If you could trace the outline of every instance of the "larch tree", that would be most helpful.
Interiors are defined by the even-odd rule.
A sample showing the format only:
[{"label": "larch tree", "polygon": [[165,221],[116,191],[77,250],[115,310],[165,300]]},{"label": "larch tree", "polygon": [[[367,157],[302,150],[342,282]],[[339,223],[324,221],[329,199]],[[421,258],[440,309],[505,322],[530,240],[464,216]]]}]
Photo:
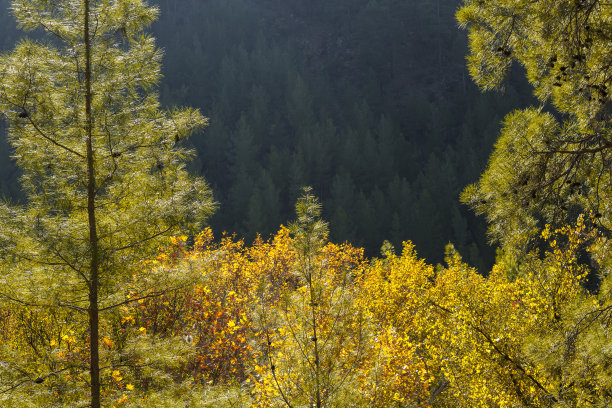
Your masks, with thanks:
[{"label": "larch tree", "polygon": [[[158,10],[141,0],[14,0],[10,8],[22,29],[46,33],[45,40],[21,40],[13,51],[0,57],[0,109],[9,125],[9,139],[16,162],[22,172],[21,183],[27,200],[20,204],[3,203],[0,212],[0,302],[4,310],[23,310],[31,316],[39,312],[49,316],[60,310],[67,311],[87,327],[75,326],[75,341],[81,341],[82,358],[46,365],[29,365],[4,349],[0,355],[1,392],[8,393],[24,388],[47,385],[65,371],[82,376],[82,385],[90,387],[90,407],[101,407],[100,371],[112,369],[113,361],[102,361],[99,336],[101,318],[119,305],[136,300],[126,298],[125,289],[135,266],[156,248],[162,238],[199,225],[214,208],[211,193],[204,180],[189,175],[184,166],[193,154],[179,143],[208,122],[196,109],[162,110],[155,90],[160,78],[161,53],[152,38],[142,31],[157,17]],[[40,360],[48,359],[45,350],[56,344],[53,339],[32,337],[26,343]],[[151,295],[173,287],[169,281],[150,280]],[[36,397],[36,388],[22,394],[26,406],[26,395]],[[54,389],[52,395],[60,401],[63,390]],[[65,317],[55,324],[68,324]],[[71,337],[65,334],[58,341]]]}]

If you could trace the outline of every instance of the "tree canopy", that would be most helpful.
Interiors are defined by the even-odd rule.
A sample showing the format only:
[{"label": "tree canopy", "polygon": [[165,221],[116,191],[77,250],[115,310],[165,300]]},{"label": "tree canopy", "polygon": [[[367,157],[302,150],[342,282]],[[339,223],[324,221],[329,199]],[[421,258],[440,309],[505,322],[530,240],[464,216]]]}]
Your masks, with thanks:
[{"label": "tree canopy", "polygon": [[511,113],[504,119],[502,131],[487,169],[478,183],[467,188],[462,198],[480,213],[486,214],[493,238],[516,248],[523,248],[542,226],[541,220],[559,225],[574,221],[579,213],[591,211],[601,229],[609,235],[612,225],[612,166],[611,101],[609,91],[611,85],[612,5],[605,1],[594,0],[590,1],[491,1],[467,0],[457,14],[460,24],[469,30],[470,51],[468,62],[471,75],[482,89],[504,88],[504,76],[514,61],[522,66],[540,105]]}]

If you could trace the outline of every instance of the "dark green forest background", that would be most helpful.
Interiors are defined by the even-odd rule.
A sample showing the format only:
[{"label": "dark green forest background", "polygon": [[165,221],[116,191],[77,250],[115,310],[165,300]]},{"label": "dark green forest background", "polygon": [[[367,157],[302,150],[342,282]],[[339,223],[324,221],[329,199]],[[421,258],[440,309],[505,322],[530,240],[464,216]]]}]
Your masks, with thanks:
[{"label": "dark green forest background", "polygon": [[[519,73],[509,77],[502,93],[480,93],[470,79],[464,62],[467,51],[466,32],[459,29],[454,16],[460,0],[157,0],[161,15],[152,32],[165,52],[161,100],[166,105],[187,105],[201,108],[212,124],[189,141],[199,154],[192,170],[207,177],[221,206],[210,221],[215,232],[228,231],[252,239],[258,231],[265,237],[292,218],[293,207],[303,185],[311,185],[323,203],[324,218],[330,222],[331,239],[365,247],[367,255],[376,256],[385,238],[399,248],[402,240],[413,240],[420,255],[432,262],[441,261],[445,244],[451,241],[467,261],[485,271],[493,263],[494,251],[487,243],[485,222],[460,203],[457,196],[466,185],[476,181],[484,169],[505,113],[532,102],[531,92]],[[2,128],[0,147],[0,193],[19,200],[19,189]],[[0,0],[0,47],[8,51],[22,35],[7,11],[9,0]]]}]

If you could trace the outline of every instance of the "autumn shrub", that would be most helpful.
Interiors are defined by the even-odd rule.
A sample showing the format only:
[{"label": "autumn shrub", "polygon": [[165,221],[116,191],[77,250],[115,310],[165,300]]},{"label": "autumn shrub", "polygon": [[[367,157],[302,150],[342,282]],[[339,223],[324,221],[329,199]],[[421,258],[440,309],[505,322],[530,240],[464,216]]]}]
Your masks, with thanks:
[{"label": "autumn shrub", "polygon": [[[589,267],[580,262],[580,253],[594,237],[594,231],[588,228],[582,216],[577,223],[553,230],[545,227],[542,237],[545,245],[541,251],[534,251],[520,265],[519,274],[509,269],[517,267],[500,261],[486,278],[464,263],[451,247],[447,254],[447,267],[438,269],[429,295],[432,305],[428,347],[432,361],[440,367],[439,380],[446,384],[434,402],[434,406],[524,406],[547,407],[574,406],[596,406],[607,386],[598,386],[594,376],[596,364],[591,361],[596,353],[586,351],[583,338],[578,341],[582,346],[582,356],[568,351],[572,333],[581,320],[603,309],[596,298],[583,288]],[[597,344],[605,344],[605,338],[610,339],[610,330],[600,325]]]},{"label": "autumn shrub", "polygon": [[[134,276],[134,289],[130,295],[133,301],[122,309],[121,325],[128,328],[137,335],[155,336],[162,338],[178,338],[192,348],[192,354],[180,371],[182,376],[191,376],[194,381],[207,384],[243,383],[249,376],[260,335],[253,322],[262,310],[267,310],[279,297],[284,288],[295,286],[293,276],[290,272],[295,254],[289,248],[290,237],[287,229],[282,226],[278,233],[267,242],[259,238],[248,248],[243,241],[232,236],[224,236],[216,242],[210,229],[205,230],[194,238],[192,247],[187,246],[187,237],[175,237],[166,248],[162,249],[156,259],[143,263],[140,275]],[[138,282],[152,270],[181,271],[192,277],[183,287],[166,293],[137,291]]]},{"label": "autumn shrub", "polygon": [[363,367],[359,391],[368,397],[369,406],[377,407],[396,406],[426,406],[436,369],[428,360],[427,339],[432,323],[428,311],[432,308],[429,298],[434,272],[433,268],[418,258],[413,245],[407,241],[404,245],[401,255],[396,255],[392,247],[388,245],[384,247],[383,258],[374,260],[367,266],[363,275],[359,282],[360,286],[358,302],[360,308],[366,313],[374,328],[375,350],[369,355],[370,361]]}]

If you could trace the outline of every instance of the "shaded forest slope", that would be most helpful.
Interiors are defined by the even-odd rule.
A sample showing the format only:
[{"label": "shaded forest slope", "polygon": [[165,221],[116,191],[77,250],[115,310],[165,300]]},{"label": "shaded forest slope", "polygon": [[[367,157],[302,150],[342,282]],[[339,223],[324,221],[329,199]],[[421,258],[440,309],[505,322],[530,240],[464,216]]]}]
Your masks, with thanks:
[{"label": "shaded forest slope", "polygon": [[[485,270],[492,262],[493,252],[486,242],[485,225],[457,201],[461,188],[477,179],[485,166],[504,114],[529,102],[530,93],[523,83],[509,79],[503,94],[480,94],[469,78],[465,67],[466,33],[458,29],[454,16],[459,0],[424,0],[416,2],[346,0],[301,2],[293,0],[184,0],[178,1],[160,0],[161,19],[153,25],[154,34],[165,51],[161,96],[164,104],[197,106],[212,120],[210,128],[189,140],[199,153],[192,170],[207,177],[221,206],[211,221],[214,230],[235,232],[250,239],[258,232],[268,235],[289,218],[301,185],[312,185],[322,202],[334,241],[350,241],[374,256],[386,238],[399,248],[402,240],[412,239],[421,255],[433,262],[440,261],[444,245],[451,240],[467,260]],[[15,174],[3,139],[0,166],[0,187],[3,194],[16,197]],[[0,14],[0,36],[3,48],[8,50],[20,36],[7,10],[8,0],[2,0]]]}]

